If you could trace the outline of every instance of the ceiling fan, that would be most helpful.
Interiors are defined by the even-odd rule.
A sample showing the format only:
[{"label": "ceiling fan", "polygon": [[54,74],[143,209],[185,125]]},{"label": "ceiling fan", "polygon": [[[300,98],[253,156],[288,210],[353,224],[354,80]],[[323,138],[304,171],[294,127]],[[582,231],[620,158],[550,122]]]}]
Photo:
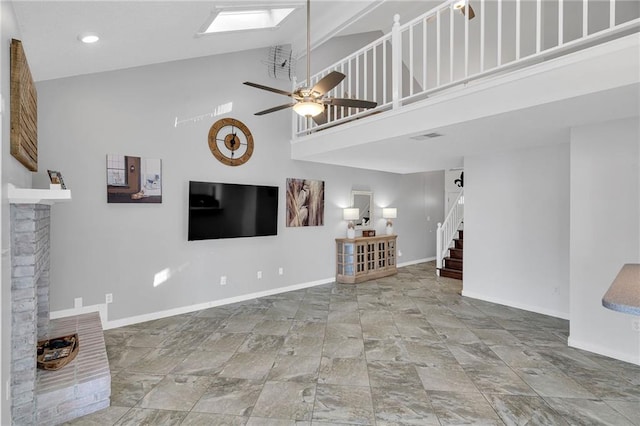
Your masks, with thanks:
[{"label": "ceiling fan", "polygon": [[[317,125],[327,123],[327,112],[328,106],[336,106],[356,108],[364,108],[368,109],[377,107],[377,102],[355,99],[326,97],[325,94],[341,83],[346,76],[342,73],[333,71],[321,79],[312,87],[301,87],[292,92],[288,92],[280,89],[274,88],[251,82],[244,82],[243,84],[260,89],[291,97],[292,101],[286,104],[277,106],[255,113],[255,115],[263,115],[292,107],[296,113],[302,116],[311,117]],[[307,85],[310,81],[310,0],[307,0],[306,11],[307,9],[307,52],[306,56],[307,60],[307,77],[306,79]]]}]

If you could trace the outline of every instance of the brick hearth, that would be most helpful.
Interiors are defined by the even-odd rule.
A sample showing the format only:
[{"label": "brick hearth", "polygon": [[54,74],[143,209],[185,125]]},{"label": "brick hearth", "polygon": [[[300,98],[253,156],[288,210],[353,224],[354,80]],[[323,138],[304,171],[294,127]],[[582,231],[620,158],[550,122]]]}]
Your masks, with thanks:
[{"label": "brick hearth", "polygon": [[75,360],[61,369],[56,371],[38,370],[36,386],[36,419],[38,425],[57,424],[106,408],[110,405],[110,371],[105,349],[105,342],[99,314],[95,312],[76,316],[51,320],[50,325],[50,336],[61,336],[77,333],[80,345],[80,350]]}]

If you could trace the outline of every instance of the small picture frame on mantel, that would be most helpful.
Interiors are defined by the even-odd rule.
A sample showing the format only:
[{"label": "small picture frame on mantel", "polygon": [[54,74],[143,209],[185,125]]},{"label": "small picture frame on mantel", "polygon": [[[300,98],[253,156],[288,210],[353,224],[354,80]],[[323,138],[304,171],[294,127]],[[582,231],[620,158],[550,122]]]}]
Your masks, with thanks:
[{"label": "small picture frame on mantel", "polygon": [[62,176],[60,172],[58,171],[51,170],[47,170],[51,182],[50,189],[67,189]]},{"label": "small picture frame on mantel", "polygon": [[376,231],[373,229],[363,229],[362,232],[363,237],[375,237]]}]

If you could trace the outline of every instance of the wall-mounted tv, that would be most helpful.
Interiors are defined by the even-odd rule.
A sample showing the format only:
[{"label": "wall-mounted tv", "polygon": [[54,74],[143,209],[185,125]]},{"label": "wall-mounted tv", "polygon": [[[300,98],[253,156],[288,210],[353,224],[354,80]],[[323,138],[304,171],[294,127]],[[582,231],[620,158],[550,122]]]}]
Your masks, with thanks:
[{"label": "wall-mounted tv", "polygon": [[216,183],[189,181],[189,190],[188,241],[197,240],[244,237],[277,235],[278,203],[278,187],[223,183]]}]

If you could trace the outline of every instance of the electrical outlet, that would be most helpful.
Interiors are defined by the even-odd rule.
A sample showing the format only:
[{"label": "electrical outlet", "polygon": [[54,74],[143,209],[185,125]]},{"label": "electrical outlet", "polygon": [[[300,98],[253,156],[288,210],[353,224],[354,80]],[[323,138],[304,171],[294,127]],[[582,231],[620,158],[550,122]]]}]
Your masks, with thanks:
[{"label": "electrical outlet", "polygon": [[284,275],[284,271],[283,267],[279,267],[278,272],[279,275]]},{"label": "electrical outlet", "polygon": [[74,308],[81,308],[83,305],[83,298],[81,297],[77,297],[79,298],[74,298]]},{"label": "electrical outlet", "polygon": [[636,319],[632,320],[632,329],[636,332],[640,332],[640,319]]},{"label": "electrical outlet", "polygon": [[398,257],[401,257],[402,255],[402,253],[399,249],[398,251]]},{"label": "electrical outlet", "polygon": [[262,279],[262,271],[258,271],[257,274],[257,279]]},{"label": "electrical outlet", "polygon": [[225,276],[221,276],[220,279],[220,285],[226,285],[227,283],[227,277]]},{"label": "electrical outlet", "polygon": [[112,293],[107,293],[109,294],[105,294],[105,301],[108,305],[109,304],[113,302],[113,297]]}]

